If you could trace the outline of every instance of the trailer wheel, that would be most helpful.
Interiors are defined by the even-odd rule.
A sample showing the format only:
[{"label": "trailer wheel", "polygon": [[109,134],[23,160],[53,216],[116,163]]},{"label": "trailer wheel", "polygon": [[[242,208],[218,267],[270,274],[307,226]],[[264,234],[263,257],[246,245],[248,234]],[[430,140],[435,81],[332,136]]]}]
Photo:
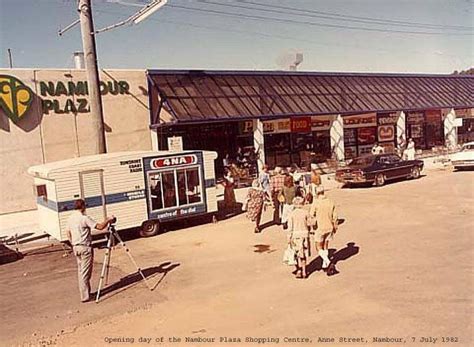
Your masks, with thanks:
[{"label": "trailer wheel", "polygon": [[143,237],[149,237],[157,235],[160,229],[160,226],[158,221],[154,220],[148,220],[143,223],[141,228],[140,231],[140,236]]}]

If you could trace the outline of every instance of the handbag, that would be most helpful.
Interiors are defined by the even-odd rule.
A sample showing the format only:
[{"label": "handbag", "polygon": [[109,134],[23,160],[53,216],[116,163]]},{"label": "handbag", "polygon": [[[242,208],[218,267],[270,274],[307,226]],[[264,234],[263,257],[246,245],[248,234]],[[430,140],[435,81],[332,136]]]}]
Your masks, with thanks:
[{"label": "handbag", "polygon": [[290,266],[293,266],[297,264],[296,260],[296,256],[295,252],[291,247],[289,244],[287,248],[284,252],[283,257],[283,263],[284,263]]},{"label": "handbag", "polygon": [[282,192],[279,192],[277,196],[277,198],[278,202],[283,203],[285,202],[285,198]]}]

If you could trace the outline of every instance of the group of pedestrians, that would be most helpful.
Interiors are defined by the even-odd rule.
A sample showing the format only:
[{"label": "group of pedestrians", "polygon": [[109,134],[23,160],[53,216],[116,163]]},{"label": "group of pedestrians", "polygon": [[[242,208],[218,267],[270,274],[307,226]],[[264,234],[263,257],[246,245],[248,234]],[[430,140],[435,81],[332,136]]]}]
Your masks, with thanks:
[{"label": "group of pedestrians", "polygon": [[330,276],[336,272],[334,265],[330,261],[328,251],[328,245],[337,229],[338,219],[334,203],[325,194],[318,171],[314,167],[311,173],[310,179],[307,183],[304,177],[278,167],[274,168],[274,176],[270,176],[268,165],[264,167],[258,178],[254,180],[248,192],[246,200],[247,217],[255,223],[255,233],[261,233],[261,217],[266,205],[273,205],[273,224],[281,225],[283,230],[286,231],[289,252],[284,252],[292,258],[289,263],[296,266],[294,273],[297,278],[307,278],[307,262],[310,252],[312,234],[314,237],[314,241],[317,254],[322,258],[322,267]]}]

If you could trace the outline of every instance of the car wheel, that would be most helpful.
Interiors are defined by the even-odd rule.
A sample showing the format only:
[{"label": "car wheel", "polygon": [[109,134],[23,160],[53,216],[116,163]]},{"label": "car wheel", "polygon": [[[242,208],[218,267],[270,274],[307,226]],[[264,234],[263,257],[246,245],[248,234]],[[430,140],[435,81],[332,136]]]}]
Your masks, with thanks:
[{"label": "car wheel", "polygon": [[411,178],[416,179],[418,179],[420,176],[420,171],[419,167],[416,166],[412,168],[411,173]]},{"label": "car wheel", "polygon": [[378,186],[383,186],[385,183],[385,176],[381,173],[379,174],[377,174],[375,178],[375,185]]},{"label": "car wheel", "polygon": [[160,225],[158,221],[154,220],[148,220],[143,223],[141,228],[140,231],[140,236],[143,237],[149,237],[157,235],[160,229]]}]

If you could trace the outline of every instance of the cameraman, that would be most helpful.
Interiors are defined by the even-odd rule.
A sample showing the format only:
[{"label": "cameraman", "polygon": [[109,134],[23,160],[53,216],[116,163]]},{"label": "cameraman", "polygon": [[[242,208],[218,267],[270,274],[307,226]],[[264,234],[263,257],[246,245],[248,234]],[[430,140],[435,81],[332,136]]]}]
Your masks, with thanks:
[{"label": "cameraman", "polygon": [[75,200],[75,210],[68,220],[68,228],[67,233],[69,241],[73,247],[73,251],[77,261],[79,286],[80,294],[82,302],[87,302],[91,300],[90,295],[90,279],[92,274],[93,260],[92,238],[91,231],[92,229],[103,230],[116,219],[114,216],[108,217],[102,222],[98,223],[85,214],[86,208],[86,202],[82,199]]}]

